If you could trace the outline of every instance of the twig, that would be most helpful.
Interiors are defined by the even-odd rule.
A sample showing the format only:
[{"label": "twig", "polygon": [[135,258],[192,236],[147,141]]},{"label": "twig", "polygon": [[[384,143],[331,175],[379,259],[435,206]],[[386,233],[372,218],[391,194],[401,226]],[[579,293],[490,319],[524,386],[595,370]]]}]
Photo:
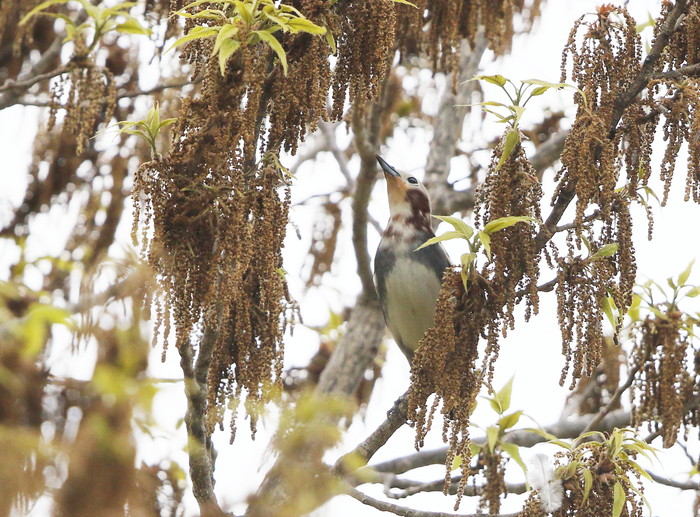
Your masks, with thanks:
[{"label": "twig", "polygon": [[626,382],[618,387],[608,402],[605,407],[603,407],[589,423],[581,434],[583,434],[595,429],[608,414],[619,402],[622,395],[632,384],[636,375],[640,369],[642,365],[636,365],[631,369]]},{"label": "twig", "polygon": [[[461,514],[441,512],[435,512],[418,510],[397,505],[392,503],[384,502],[367,495],[357,489],[347,486],[346,493],[358,501],[381,511],[388,512],[404,517],[477,517],[477,514]],[[494,514],[489,517],[518,517],[519,513],[511,514]]]},{"label": "twig", "polygon": [[[392,488],[396,488],[396,485],[403,490],[395,491],[386,490],[385,495],[390,498],[395,499],[400,499],[425,492],[444,491],[445,479],[443,478],[427,482],[421,482],[405,480],[394,477],[390,483]],[[505,487],[507,493],[518,494],[526,493],[526,483],[507,483]],[[477,486],[469,485],[465,487],[463,495],[468,497],[481,496],[484,490],[484,486]],[[459,483],[462,476],[453,476],[448,490],[449,495],[455,495],[459,488]]]},{"label": "twig", "polygon": [[624,111],[628,106],[646,86],[653,77],[654,70],[666,47],[672,34],[676,28],[677,21],[687,6],[687,0],[676,0],[675,4],[672,8],[663,24],[657,34],[653,45],[643,63],[641,71],[632,84],[618,95],[613,110],[610,129],[611,137],[613,136],[618,123]]},{"label": "twig", "polygon": [[331,153],[335,159],[338,165],[340,171],[346,180],[348,186],[351,190],[354,185],[354,180],[350,172],[346,157],[345,156],[338,146],[335,134],[335,129],[338,125],[321,121],[318,125],[320,131],[325,141],[327,148]]},{"label": "twig", "polygon": [[14,105],[20,94],[42,80],[54,77],[63,73],[68,69],[64,65],[51,71],[47,71],[53,62],[60,54],[62,47],[62,37],[58,36],[53,42],[49,48],[44,52],[39,60],[34,64],[29,72],[16,81],[7,81],[0,87],[0,91],[6,92],[0,96],[0,110],[8,107]]},{"label": "twig", "polygon": [[681,489],[682,490],[700,490],[700,483],[689,481],[683,482],[674,480],[660,476],[652,472],[647,470],[648,475],[656,482],[668,486]]},{"label": "twig", "polygon": [[131,98],[143,95],[149,95],[173,88],[181,88],[185,86],[200,84],[204,78],[200,77],[193,81],[189,80],[184,80],[171,83],[166,83],[155,86],[149,89],[119,93],[116,99]]},{"label": "twig", "polygon": [[700,63],[695,63],[697,64],[687,65],[667,72],[663,72],[657,73],[653,75],[653,79],[666,79],[670,80],[675,79],[682,77],[692,76],[700,74]]},{"label": "twig", "polygon": [[335,469],[342,471],[346,465],[351,463],[356,465],[357,458],[361,458],[365,465],[372,457],[405,422],[407,417],[408,397],[407,392],[395,401],[393,406],[387,413],[387,419],[368,437],[350,452],[342,456],[336,463]]}]

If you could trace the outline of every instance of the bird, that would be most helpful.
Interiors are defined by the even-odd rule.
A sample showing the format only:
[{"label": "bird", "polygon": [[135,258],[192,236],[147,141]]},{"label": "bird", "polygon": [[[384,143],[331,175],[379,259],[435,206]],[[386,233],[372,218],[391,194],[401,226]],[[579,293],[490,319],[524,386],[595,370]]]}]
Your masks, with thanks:
[{"label": "bird", "polygon": [[414,353],[427,330],[434,326],[434,313],[444,271],[451,265],[448,255],[439,243],[417,250],[424,243],[435,236],[431,224],[431,208],[429,195],[424,185],[414,176],[397,170],[376,154],[377,160],[386,178],[390,213],[390,218],[381,238],[374,260],[374,281],[385,321],[396,343],[411,364]]}]

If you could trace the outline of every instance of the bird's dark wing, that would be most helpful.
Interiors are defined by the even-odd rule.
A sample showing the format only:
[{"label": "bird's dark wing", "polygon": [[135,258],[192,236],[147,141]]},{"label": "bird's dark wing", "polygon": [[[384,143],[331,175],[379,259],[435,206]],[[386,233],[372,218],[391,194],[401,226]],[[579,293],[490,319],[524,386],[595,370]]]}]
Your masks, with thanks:
[{"label": "bird's dark wing", "polygon": [[386,283],[386,273],[391,271],[396,261],[396,255],[391,249],[379,246],[375,256],[374,267],[374,277],[375,285],[380,301],[385,321],[387,321],[386,303],[385,302],[387,296]]},{"label": "bird's dark wing", "polygon": [[[426,247],[414,252],[417,260],[436,272],[441,279],[445,269],[451,265],[450,261],[440,242]],[[418,241],[414,249],[419,247],[423,243],[435,235],[431,233],[420,233],[417,240]]]}]

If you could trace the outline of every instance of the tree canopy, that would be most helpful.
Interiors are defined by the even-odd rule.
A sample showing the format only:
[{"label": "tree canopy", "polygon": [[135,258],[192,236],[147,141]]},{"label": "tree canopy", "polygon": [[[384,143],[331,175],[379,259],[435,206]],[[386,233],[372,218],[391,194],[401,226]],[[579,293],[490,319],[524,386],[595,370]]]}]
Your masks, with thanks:
[{"label": "tree canopy", "polygon": [[[342,494],[386,514],[423,517],[454,515],[588,516],[639,517],[664,505],[644,495],[654,483],[699,494],[700,346],[695,336],[700,317],[691,264],[667,279],[639,275],[634,228],[646,227],[648,240],[654,240],[654,221],[668,204],[700,202],[700,1],[665,0],[648,19],[634,19],[624,2],[600,4],[567,27],[542,27],[537,20],[549,4],[540,0],[201,0],[193,1],[4,0],[0,6],[0,114],[10,127],[22,119],[34,126],[31,157],[11,157],[9,175],[25,192],[0,218],[0,515],[47,513],[59,516],[235,515],[281,517],[305,515]],[[396,149],[412,133],[425,141],[420,163],[440,230],[432,243],[450,241],[460,260],[444,274],[433,327],[427,331],[410,365],[410,382],[377,427],[356,444],[343,439],[348,426],[362,426],[362,414],[387,374],[386,329],[372,278],[372,243],[382,231],[371,200],[382,192],[374,155],[387,147]],[[558,420],[544,426],[527,422],[528,408],[512,405],[513,391],[538,374],[537,365],[501,386],[495,381],[506,336],[544,311],[556,312],[561,344],[559,385],[571,390]],[[481,73],[486,62],[506,56],[530,32],[568,31],[557,79]],[[217,452],[235,446],[242,432],[268,441],[273,456],[256,491],[234,508],[222,494],[241,481],[219,474]],[[184,394],[182,408],[168,399],[180,422],[167,432],[186,436],[185,454],[144,460],[159,441],[158,405],[171,383]],[[339,308],[320,326],[302,323],[314,295]],[[415,438],[390,460],[372,460],[403,427],[411,427]],[[409,497],[439,491],[445,512],[418,510]],[[158,358],[180,361],[175,379],[158,376]],[[569,94],[570,105],[559,111],[540,101],[557,92]],[[413,480],[415,469],[442,465],[442,478]],[[294,327],[308,337],[307,352],[295,355]],[[467,141],[469,125],[485,135],[499,127],[496,138]],[[685,184],[683,201],[670,195],[673,178]],[[326,168],[317,186],[308,171],[314,162]],[[290,364],[289,355],[307,358],[306,364]],[[433,435],[445,446],[427,449]],[[657,475],[654,464],[675,466]],[[700,513],[700,496],[687,515]],[[341,293],[323,287],[340,281]],[[244,465],[241,477],[259,466]]]}]

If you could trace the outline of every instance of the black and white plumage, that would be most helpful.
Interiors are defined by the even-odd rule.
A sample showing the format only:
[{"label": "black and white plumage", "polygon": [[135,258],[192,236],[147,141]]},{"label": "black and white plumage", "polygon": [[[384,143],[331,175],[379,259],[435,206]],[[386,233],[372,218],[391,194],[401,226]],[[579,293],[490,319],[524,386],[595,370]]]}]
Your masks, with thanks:
[{"label": "black and white plumage", "polygon": [[430,201],[427,191],[421,182],[411,175],[398,171],[378,156],[376,157],[386,177],[391,218],[384,232],[375,257],[374,268],[374,279],[386,323],[397,344],[410,362],[417,347],[425,332],[434,325],[434,312],[444,270],[451,265],[444,248],[438,243],[416,251],[419,246],[434,236],[430,219]]}]

